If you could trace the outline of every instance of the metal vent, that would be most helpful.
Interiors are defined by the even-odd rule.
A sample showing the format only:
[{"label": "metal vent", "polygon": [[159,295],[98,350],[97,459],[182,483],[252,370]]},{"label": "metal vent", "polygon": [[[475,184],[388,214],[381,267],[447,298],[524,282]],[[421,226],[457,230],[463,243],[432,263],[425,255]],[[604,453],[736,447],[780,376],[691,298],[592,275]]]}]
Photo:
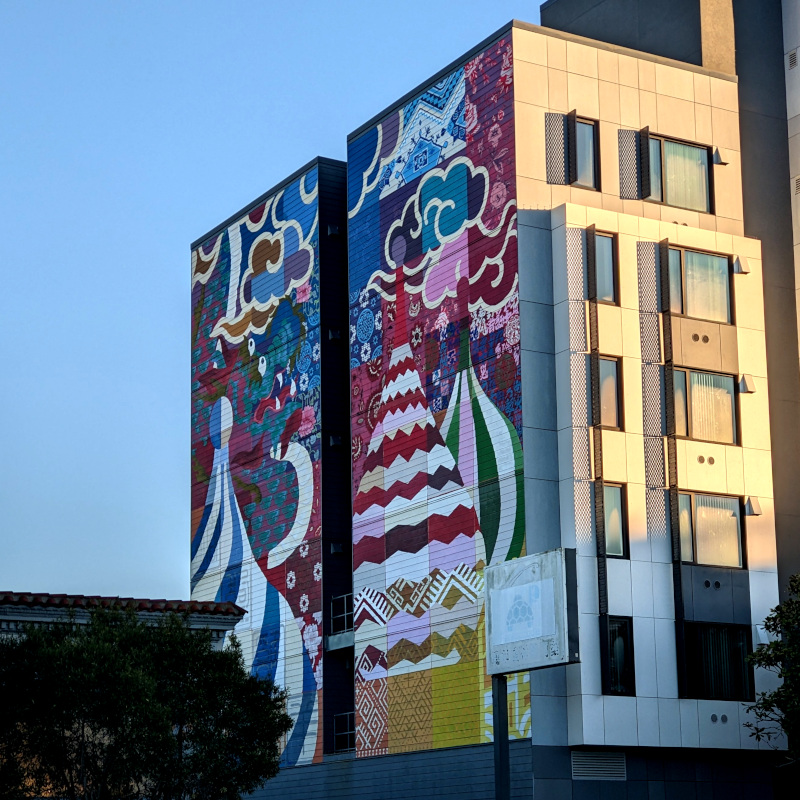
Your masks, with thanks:
[{"label": "metal vent", "polygon": [[797,54],[797,50],[792,50],[788,55],[788,67],[790,70],[795,68],[797,66],[798,60]]},{"label": "metal vent", "polygon": [[571,755],[572,759],[572,779],[577,780],[614,780],[625,781],[627,777],[626,772],[626,758],[624,752],[599,752],[573,751]]},{"label": "metal vent", "polygon": [[796,177],[798,178],[795,178],[795,194],[800,194],[800,177]]}]

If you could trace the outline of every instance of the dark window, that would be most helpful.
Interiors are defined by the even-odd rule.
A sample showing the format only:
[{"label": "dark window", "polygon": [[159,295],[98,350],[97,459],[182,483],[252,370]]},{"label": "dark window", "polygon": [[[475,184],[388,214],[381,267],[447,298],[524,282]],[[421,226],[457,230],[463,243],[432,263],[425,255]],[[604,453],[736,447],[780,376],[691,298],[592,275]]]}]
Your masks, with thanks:
[{"label": "dark window", "polygon": [[681,545],[681,557],[683,561],[713,566],[732,567],[742,567],[741,498],[725,496],[685,493],[679,493],[679,514]]},{"label": "dark window", "polygon": [[597,126],[595,122],[577,119],[575,126],[575,146],[576,168],[574,184],[581,187],[593,189],[598,189],[597,146]]},{"label": "dark window", "polygon": [[355,712],[346,712],[334,715],[334,752],[338,753],[343,752],[350,752],[356,750],[355,739]]},{"label": "dark window", "polygon": [[708,148],[688,144],[650,135],[649,141],[650,187],[649,199],[669,205],[707,213],[711,213],[709,166],[710,161]]},{"label": "dark window", "polygon": [[604,484],[604,495],[603,493],[606,546],[606,555],[626,558],[628,553],[627,539],[626,506],[623,485]]},{"label": "dark window", "polygon": [[617,282],[616,255],[615,238],[611,235],[596,233],[595,238],[595,262],[597,301],[617,304],[617,291],[616,286]]},{"label": "dark window", "polygon": [[621,429],[622,425],[621,404],[620,405],[621,391],[619,369],[619,360],[615,358],[599,357],[600,399],[600,422],[601,426],[614,429]]},{"label": "dark window", "polygon": [[675,369],[673,374],[676,435],[704,441],[731,444],[737,444],[736,426],[735,383],[733,376],[691,370]]},{"label": "dark window", "polygon": [[723,625],[700,623],[684,623],[687,684],[688,697],[699,699],[748,701],[753,699],[753,681],[752,670],[746,659],[751,650],[751,638],[749,626]]},{"label": "dark window", "polygon": [[628,617],[601,616],[601,634],[604,647],[603,680],[603,694],[620,695],[635,695],[635,678],[633,640],[633,620]]},{"label": "dark window", "polygon": [[331,598],[331,634],[336,634],[351,631],[353,630],[353,600],[352,593]]},{"label": "dark window", "polygon": [[695,251],[675,248],[669,248],[669,259],[670,312],[684,316],[723,323],[731,323],[730,276],[730,261],[728,257]]}]

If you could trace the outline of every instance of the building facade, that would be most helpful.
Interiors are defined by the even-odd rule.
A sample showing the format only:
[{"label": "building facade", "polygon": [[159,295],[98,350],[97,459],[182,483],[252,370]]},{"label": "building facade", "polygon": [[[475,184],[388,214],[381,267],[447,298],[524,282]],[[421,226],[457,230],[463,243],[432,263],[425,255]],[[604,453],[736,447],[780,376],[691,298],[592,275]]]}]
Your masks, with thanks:
[{"label": "building facade", "polygon": [[[563,546],[577,552],[579,663],[509,676],[509,727],[514,797],[646,797],[667,789],[701,797],[735,780],[756,797],[770,795],[770,759],[743,727],[746,702],[772,683],[745,663],[746,653],[764,639],[759,625],[779,598],[761,244],[745,235],[736,76],[514,21],[349,136],[346,175],[327,212],[343,219],[332,229],[319,204],[325,181],[307,168],[193,246],[193,597],[252,603],[246,627],[253,669],[288,685],[294,725],[281,774],[267,788],[287,798],[491,797],[493,734],[491,682],[486,673],[483,572],[486,566]],[[347,385],[350,429],[326,435],[325,405]],[[343,287],[344,258],[328,263],[321,237],[341,237],[346,218],[348,297],[325,295]],[[349,480],[352,518],[343,521],[342,495],[326,494],[326,463]],[[341,337],[313,332],[326,307],[343,317]],[[338,436],[351,443],[343,464]]]}]

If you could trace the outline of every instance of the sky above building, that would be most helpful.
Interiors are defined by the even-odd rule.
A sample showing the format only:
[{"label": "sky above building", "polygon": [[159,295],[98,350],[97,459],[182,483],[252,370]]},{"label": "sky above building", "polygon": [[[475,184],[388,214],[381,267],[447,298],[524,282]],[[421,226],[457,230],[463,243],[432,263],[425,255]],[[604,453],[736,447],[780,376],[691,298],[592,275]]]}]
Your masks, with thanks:
[{"label": "sky above building", "polygon": [[407,2],[401,5],[359,2],[252,3],[218,2],[57,3],[31,0],[0,5],[0,220],[4,243],[0,282],[0,318],[5,366],[0,384],[3,454],[0,470],[0,590],[181,597],[189,594],[190,486],[190,243],[317,155],[345,159],[346,135],[510,20],[539,21],[538,2]]}]

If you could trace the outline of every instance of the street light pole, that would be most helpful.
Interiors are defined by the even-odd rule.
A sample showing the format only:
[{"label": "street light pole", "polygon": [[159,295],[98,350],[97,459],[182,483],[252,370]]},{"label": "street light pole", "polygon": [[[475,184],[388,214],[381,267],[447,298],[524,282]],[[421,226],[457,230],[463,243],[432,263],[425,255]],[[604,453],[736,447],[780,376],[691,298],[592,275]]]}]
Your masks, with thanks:
[{"label": "street light pole", "polygon": [[508,726],[507,679],[505,674],[492,675],[493,718],[494,760],[495,788],[495,800],[510,800],[510,770]]}]

